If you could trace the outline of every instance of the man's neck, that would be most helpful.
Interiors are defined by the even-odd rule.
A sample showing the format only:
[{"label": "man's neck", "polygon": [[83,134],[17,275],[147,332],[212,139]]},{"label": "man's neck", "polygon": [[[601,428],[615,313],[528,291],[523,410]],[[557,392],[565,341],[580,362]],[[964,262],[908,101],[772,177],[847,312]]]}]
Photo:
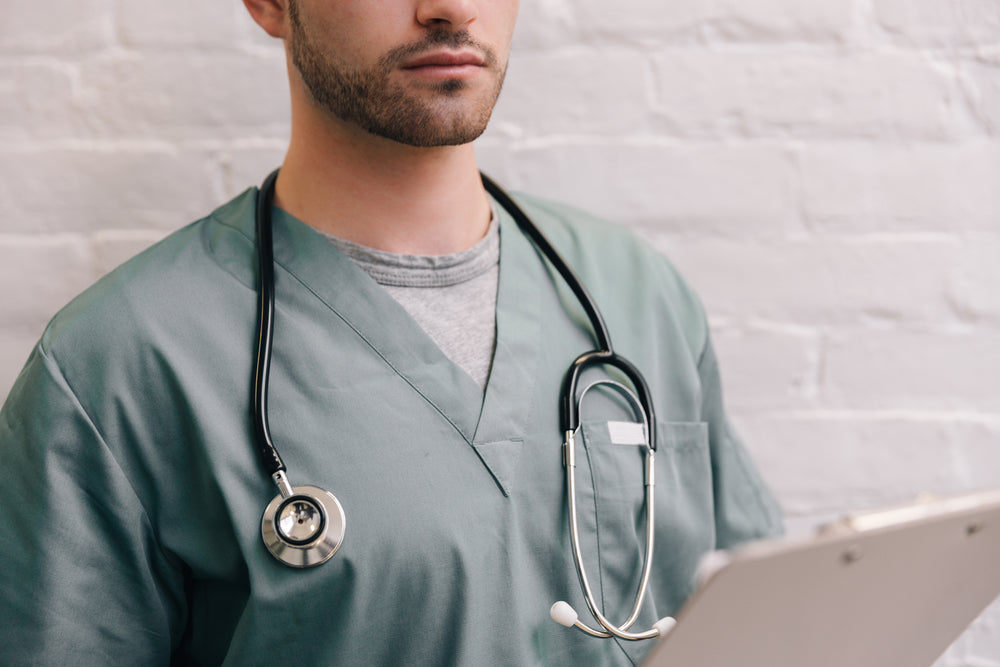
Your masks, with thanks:
[{"label": "man's neck", "polygon": [[311,119],[293,119],[292,139],[276,186],[276,204],[301,220],[329,234],[374,248],[396,253],[434,255],[454,253],[471,247],[486,234],[490,218],[489,201],[479,178],[472,145],[434,148],[416,148],[371,135],[357,128]]}]

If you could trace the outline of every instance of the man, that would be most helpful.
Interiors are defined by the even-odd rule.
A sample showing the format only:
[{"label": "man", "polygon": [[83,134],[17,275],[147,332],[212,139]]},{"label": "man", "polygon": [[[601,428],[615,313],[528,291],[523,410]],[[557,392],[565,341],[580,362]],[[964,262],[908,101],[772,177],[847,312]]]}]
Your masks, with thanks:
[{"label": "man", "polygon": [[[346,514],[346,533],[341,547],[323,565],[297,570],[271,556],[261,538],[261,511],[277,490],[257,460],[252,407],[260,280],[256,261],[258,192],[253,189],[126,263],[75,300],[52,321],[0,413],[0,577],[0,664],[192,663],[197,664],[634,664],[651,648],[651,642],[597,639],[549,620],[549,605],[560,599],[586,610],[569,541],[558,398],[564,372],[578,355],[595,348],[593,329],[567,286],[481,185],[471,142],[483,131],[501,86],[518,8],[517,0],[243,0],[257,24],[286,45],[292,102],[292,139],[276,184],[272,216],[276,315],[267,416],[292,485],[316,484],[335,493]],[[644,372],[656,412],[656,537],[650,590],[633,629],[641,630],[678,609],[692,589],[695,566],[702,553],[781,530],[776,507],[725,421],[715,360],[701,307],[666,261],[620,230],[561,206],[521,197],[519,202],[590,288],[619,351]],[[646,538],[642,448],[616,442],[609,424],[642,420],[605,384],[587,395],[577,465],[581,550],[600,608],[617,624],[630,615]],[[584,380],[610,377],[595,367]]]}]

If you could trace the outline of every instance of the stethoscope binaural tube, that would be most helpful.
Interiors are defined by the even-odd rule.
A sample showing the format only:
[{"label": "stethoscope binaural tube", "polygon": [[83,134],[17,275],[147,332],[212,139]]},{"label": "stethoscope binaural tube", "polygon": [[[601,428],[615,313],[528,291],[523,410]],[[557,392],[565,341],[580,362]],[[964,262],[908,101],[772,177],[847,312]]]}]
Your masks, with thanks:
[{"label": "stethoscope binaural tube", "polygon": [[[576,465],[576,429],[568,430],[563,448],[563,461],[566,477],[571,543],[574,560],[586,603],[591,613],[603,629],[595,629],[580,621],[577,613],[568,603],[561,601],[555,603],[550,611],[553,620],[568,627],[575,627],[592,636],[600,638],[616,637],[632,641],[648,639],[666,634],[674,626],[674,619],[667,617],[656,622],[650,630],[638,633],[628,631],[637,619],[647,592],[653,558],[655,526],[655,450],[653,446],[654,424],[643,404],[641,396],[637,398],[628,388],[618,382],[604,380],[591,383],[581,392],[577,400],[575,393],[575,382],[567,383],[573,386],[574,407],[581,406],[586,393],[596,386],[606,386],[616,390],[629,401],[635,413],[640,416],[645,437],[644,480],[644,506],[646,514],[646,539],[641,576],[630,615],[622,624],[616,625],[606,618],[602,609],[597,605],[584,566],[578,528],[575,473]],[[633,385],[641,386],[633,380]]]},{"label": "stethoscope binaural tube", "polygon": [[327,561],[343,543],[346,527],[346,517],[342,506],[333,494],[314,486],[292,487],[287,478],[285,466],[272,441],[267,414],[267,395],[274,326],[274,287],[271,215],[275,183],[278,173],[277,169],[267,177],[259,192],[256,205],[256,222],[259,276],[258,335],[254,374],[253,406],[252,410],[258,457],[263,468],[274,481],[280,493],[266,506],[261,522],[261,534],[266,548],[279,561],[295,568],[313,567]]}]

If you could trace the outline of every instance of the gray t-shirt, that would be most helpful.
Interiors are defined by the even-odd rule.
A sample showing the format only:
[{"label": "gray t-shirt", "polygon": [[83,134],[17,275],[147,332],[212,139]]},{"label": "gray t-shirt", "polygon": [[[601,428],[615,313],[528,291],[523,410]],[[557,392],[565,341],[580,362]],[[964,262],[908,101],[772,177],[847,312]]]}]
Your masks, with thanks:
[{"label": "gray t-shirt", "polygon": [[494,211],[487,234],[473,247],[458,253],[434,256],[398,254],[377,250],[330,235],[323,234],[344,254],[351,259],[401,304],[442,350],[446,356],[462,368],[485,390],[495,347],[496,302],[499,271],[499,225]]}]

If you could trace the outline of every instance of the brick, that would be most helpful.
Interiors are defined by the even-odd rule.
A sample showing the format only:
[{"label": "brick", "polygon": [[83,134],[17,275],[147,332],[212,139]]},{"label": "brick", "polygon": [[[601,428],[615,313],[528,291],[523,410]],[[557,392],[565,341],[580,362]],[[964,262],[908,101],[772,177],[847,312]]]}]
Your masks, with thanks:
[{"label": "brick", "polygon": [[956,482],[961,488],[976,490],[995,489],[1000,488],[1000,447],[996,446],[1000,438],[1000,421],[995,413],[989,420],[980,423],[972,422],[965,428],[959,431],[951,443],[952,467]]},{"label": "brick", "polygon": [[975,112],[986,131],[993,136],[1000,136],[1000,53],[994,62],[983,59],[962,64],[962,72],[969,89],[969,94],[972,98]]},{"label": "brick", "polygon": [[753,42],[792,39],[799,41],[826,43],[842,41],[852,27],[852,9],[849,3],[806,3],[793,0],[717,0],[705,2],[633,0],[626,11],[608,11],[608,4],[592,0],[586,0],[577,4],[577,21],[584,35],[616,38],[655,44],[684,39],[701,39],[707,34],[719,41]]},{"label": "brick", "polygon": [[13,325],[5,323],[0,329],[0,406],[4,402],[15,380],[44,329],[44,325],[33,326]]},{"label": "brick", "polygon": [[47,236],[22,236],[2,235],[0,239],[0,249],[5,260],[0,264],[0,284],[16,285],[17,289],[7,291],[4,296],[3,325],[37,328],[42,327],[56,311],[96,279],[93,260],[85,239],[76,235]]},{"label": "brick", "polygon": [[653,244],[674,262],[703,298],[710,314],[739,322],[767,321],[822,326],[862,325],[871,321],[925,324],[957,319],[948,287],[964,258],[962,244],[947,237],[909,238],[889,235],[880,239],[812,237],[808,236],[763,241],[675,235],[652,235]]},{"label": "brick", "polygon": [[41,3],[34,0],[4,0],[3,19],[0,23],[0,54],[71,54],[91,52],[107,48],[113,43],[113,25],[110,12],[110,0],[47,0]]},{"label": "brick", "polygon": [[887,230],[924,231],[960,230],[997,230],[1000,217],[1000,142],[979,140],[952,144],[873,145],[868,143],[811,145],[803,149],[801,170],[803,186],[803,211],[807,221],[819,229],[846,232]]},{"label": "brick", "polygon": [[91,236],[90,242],[94,255],[94,269],[98,275],[103,275],[156,242],[162,239],[166,232],[160,231],[100,231]]},{"label": "brick", "polygon": [[215,142],[229,138],[253,136],[287,137],[289,120],[288,88],[283,55],[278,51],[255,54],[202,53],[186,49],[183,53],[152,53],[141,56],[121,55],[89,61],[81,65],[81,81],[89,104],[84,111],[96,137],[134,137],[179,140],[207,140]]},{"label": "brick", "polygon": [[[963,418],[961,414],[942,413],[934,420],[918,413],[807,412],[739,415],[734,422],[788,515],[804,517],[809,520],[879,509],[913,500],[922,493],[952,495],[979,490],[985,483],[1000,488],[1000,475],[995,444],[1000,432],[997,422],[986,422]],[[968,475],[970,465],[982,469],[977,479]]]},{"label": "brick", "polygon": [[270,172],[281,165],[288,144],[279,140],[268,140],[270,141],[247,142],[231,149],[224,156],[224,199],[228,200],[251,186],[259,186]]},{"label": "brick", "polygon": [[237,45],[237,19],[247,13],[242,3],[204,2],[197,0],[184,0],[180,2],[138,2],[134,0],[115,0],[114,10],[118,21],[120,40],[124,46],[132,48],[201,46],[231,48]]},{"label": "brick", "polygon": [[831,338],[825,356],[823,396],[830,404],[862,409],[955,410],[1000,411],[1000,330],[987,330],[967,332],[929,331],[911,332],[907,331],[870,329],[838,333]]},{"label": "brick", "polygon": [[721,34],[730,40],[763,41],[768,40],[791,40],[797,42],[841,42],[850,34],[853,28],[853,8],[849,2],[802,2],[798,0],[715,0],[714,2],[690,3],[700,7],[705,14],[705,20]]},{"label": "brick", "polygon": [[38,234],[69,231],[86,233],[102,229],[165,229],[178,227],[211,211],[221,199],[217,169],[210,154],[195,152],[179,153],[161,146],[142,146],[113,144],[80,149],[56,149],[5,155],[0,171],[0,201],[7,203],[4,231]]},{"label": "brick", "polygon": [[949,285],[955,272],[959,271],[968,257],[969,248],[956,236],[933,234],[912,237],[888,234],[883,236],[840,239],[821,238],[815,241],[822,246],[823,258],[830,271],[832,294],[824,302],[829,310],[830,321],[843,323],[882,322],[894,325],[940,326],[956,318],[953,301],[949,294]]},{"label": "brick", "polygon": [[[794,171],[792,161],[781,149],[771,146],[732,146],[660,144],[640,139],[634,143],[611,139],[604,142],[530,145],[493,148],[492,160],[509,166],[508,186],[567,202],[617,222],[647,226],[655,230],[771,237],[783,234],[798,216],[790,196]],[[504,159],[496,154],[503,150],[512,153]]]},{"label": "brick", "polygon": [[513,54],[503,93],[494,117],[494,129],[515,137],[567,134],[611,134],[635,131],[647,124],[648,112],[645,104],[647,63],[644,56],[632,50],[603,50],[597,53],[582,49],[565,49],[555,52]]},{"label": "brick", "polygon": [[706,309],[711,315],[743,322],[752,319],[799,323],[822,323],[828,321],[831,295],[835,293],[833,279],[826,262],[820,260],[823,251],[808,243],[774,241],[765,243],[749,242],[737,239],[672,236],[653,238],[654,245],[674,263],[703,299]]},{"label": "brick", "polygon": [[750,411],[804,407],[812,404],[816,391],[820,337],[818,332],[804,328],[766,326],[761,323],[743,327],[716,327],[713,331],[713,341],[719,360],[727,407],[735,411]]},{"label": "brick", "polygon": [[1000,230],[996,233],[967,234],[963,239],[962,260],[954,269],[949,282],[948,294],[953,305],[958,312],[974,322],[990,323],[995,328],[1000,322],[1000,292],[997,288],[1000,282]]},{"label": "brick", "polygon": [[905,53],[824,54],[771,51],[755,53],[742,50],[702,51],[678,48],[653,54],[655,111],[662,118],[665,131],[684,137],[768,136],[814,138],[867,138],[880,141],[896,137],[940,140],[972,134],[976,129],[961,103],[962,96],[954,79],[931,67],[922,55]]},{"label": "brick", "polygon": [[873,0],[874,21],[897,41],[909,44],[930,47],[964,46],[983,44],[997,44],[1000,31],[1000,6],[993,0],[966,0],[946,2],[939,0]]},{"label": "brick", "polygon": [[79,135],[82,128],[79,115],[79,107],[74,94],[74,79],[72,67],[60,61],[48,60],[44,62],[13,60],[8,63],[0,63],[0,142],[21,143],[67,138]]},{"label": "brick", "polygon": [[515,53],[522,53],[526,51],[550,49],[581,42],[576,12],[580,0],[537,0],[533,2],[521,3],[519,11],[519,17],[512,48]]},{"label": "brick", "polygon": [[[608,5],[598,0],[579,0],[573,3],[573,16],[582,38],[592,43],[601,40],[622,40],[659,43],[680,37],[689,38],[695,35],[706,11],[696,3],[673,0],[631,0],[627,11],[609,11]],[[525,23],[521,22],[518,29],[523,29]]]}]

